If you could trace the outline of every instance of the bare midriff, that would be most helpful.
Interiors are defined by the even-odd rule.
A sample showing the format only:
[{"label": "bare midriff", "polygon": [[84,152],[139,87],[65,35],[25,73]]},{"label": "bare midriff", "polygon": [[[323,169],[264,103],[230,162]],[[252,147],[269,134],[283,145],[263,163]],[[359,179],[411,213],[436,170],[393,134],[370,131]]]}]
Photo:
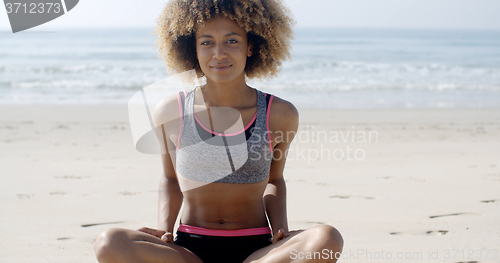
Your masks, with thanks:
[{"label": "bare midriff", "polygon": [[265,210],[262,197],[267,184],[267,179],[261,182],[248,184],[212,183],[187,191],[183,192],[183,198],[184,206],[182,211],[181,220],[183,224],[211,229],[229,230],[251,228],[264,227],[268,226]]}]

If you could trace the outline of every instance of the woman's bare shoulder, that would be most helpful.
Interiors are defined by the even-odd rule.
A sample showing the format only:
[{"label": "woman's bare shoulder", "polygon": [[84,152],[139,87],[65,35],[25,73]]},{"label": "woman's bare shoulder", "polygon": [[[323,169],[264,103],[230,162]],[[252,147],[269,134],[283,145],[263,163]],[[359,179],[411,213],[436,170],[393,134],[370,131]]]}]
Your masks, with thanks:
[{"label": "woman's bare shoulder", "polygon": [[270,113],[270,124],[274,129],[272,130],[285,132],[288,131],[297,131],[299,120],[299,113],[295,106],[290,102],[286,100],[276,96],[274,96],[271,106]]},{"label": "woman's bare shoulder", "polygon": [[153,121],[156,127],[157,127],[163,124],[167,124],[180,119],[180,114],[179,105],[177,93],[175,93],[161,100],[155,107],[152,115]]}]

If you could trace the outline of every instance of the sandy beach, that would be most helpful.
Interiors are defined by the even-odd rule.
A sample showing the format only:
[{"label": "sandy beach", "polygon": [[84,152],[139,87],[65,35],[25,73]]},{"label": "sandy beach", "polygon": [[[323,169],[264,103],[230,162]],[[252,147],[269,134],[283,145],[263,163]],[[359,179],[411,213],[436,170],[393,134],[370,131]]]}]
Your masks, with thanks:
[{"label": "sandy beach", "polygon": [[[343,234],[345,244],[341,262],[500,262],[500,109],[311,110],[300,109],[299,134],[291,148],[285,174],[288,190],[288,216],[291,229],[306,228],[316,224],[332,224]],[[93,242],[99,233],[110,227],[137,228],[144,226],[155,227],[157,216],[157,192],[161,171],[160,156],[143,154],[135,150],[128,120],[126,105],[65,106],[14,106],[2,105],[0,121],[0,162],[2,167],[0,189],[0,262],[13,263],[43,262],[58,263],[94,262]]]}]

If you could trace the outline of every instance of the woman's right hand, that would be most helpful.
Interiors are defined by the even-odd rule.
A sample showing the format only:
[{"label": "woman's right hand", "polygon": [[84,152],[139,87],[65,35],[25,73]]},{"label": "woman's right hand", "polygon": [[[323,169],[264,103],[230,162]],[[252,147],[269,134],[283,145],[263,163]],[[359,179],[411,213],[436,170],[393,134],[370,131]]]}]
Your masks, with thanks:
[{"label": "woman's right hand", "polygon": [[148,227],[144,227],[137,230],[138,231],[143,232],[157,237],[168,243],[172,243],[174,241],[173,239],[173,235],[172,233],[161,230],[149,228]]}]

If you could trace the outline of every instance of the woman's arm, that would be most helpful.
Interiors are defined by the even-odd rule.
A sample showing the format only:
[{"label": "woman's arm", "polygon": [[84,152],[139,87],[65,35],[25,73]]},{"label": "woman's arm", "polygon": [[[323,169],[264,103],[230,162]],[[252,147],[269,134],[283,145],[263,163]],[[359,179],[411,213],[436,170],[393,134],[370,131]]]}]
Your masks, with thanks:
[{"label": "woman's arm", "polygon": [[163,174],[160,181],[159,190],[158,213],[158,222],[156,230],[146,229],[149,233],[162,238],[168,242],[172,242],[174,226],[182,204],[183,198],[177,179],[174,164],[175,158],[173,159],[170,153],[175,154],[176,147],[170,138],[174,132],[174,137],[180,136],[176,132],[179,128],[179,111],[177,98],[173,96],[165,99],[157,105],[153,113],[153,120],[155,127],[155,133],[160,145],[162,154],[161,155]]},{"label": "woman's arm", "polygon": [[168,154],[164,155],[162,153],[162,160],[164,169],[164,173],[160,181],[159,191],[158,214],[158,229],[163,230],[170,233],[173,233],[173,228],[182,204],[183,196],[173,169],[172,162]]},{"label": "woman's arm", "polygon": [[[166,153],[161,155],[162,156],[163,170],[163,175],[161,178],[159,188],[158,215],[158,220],[157,229],[153,229],[145,227],[138,230],[155,236],[162,239],[167,242],[173,242],[173,231],[175,223],[183,201],[183,196],[178,183],[170,155],[167,150]],[[165,141],[159,145],[169,145],[172,143],[164,136],[160,136]],[[167,147],[167,149],[171,149],[171,147]],[[160,126],[160,131],[162,130]]]},{"label": "woman's arm", "polygon": [[288,233],[288,226],[286,206],[286,186],[283,174],[288,150],[298,128],[298,112],[294,106],[287,101],[275,97],[272,106],[270,116],[270,127],[271,137],[274,146],[273,151],[273,160],[271,164],[269,181],[264,194],[264,203],[274,236],[278,234],[279,229],[283,229],[284,233]]},{"label": "woman's arm", "polygon": [[270,222],[273,231],[273,235],[276,235],[279,229],[283,229],[284,232],[288,232],[287,212],[286,207],[286,187],[285,182],[283,176],[274,176],[279,177],[269,181],[264,193],[264,201],[266,212]]}]

